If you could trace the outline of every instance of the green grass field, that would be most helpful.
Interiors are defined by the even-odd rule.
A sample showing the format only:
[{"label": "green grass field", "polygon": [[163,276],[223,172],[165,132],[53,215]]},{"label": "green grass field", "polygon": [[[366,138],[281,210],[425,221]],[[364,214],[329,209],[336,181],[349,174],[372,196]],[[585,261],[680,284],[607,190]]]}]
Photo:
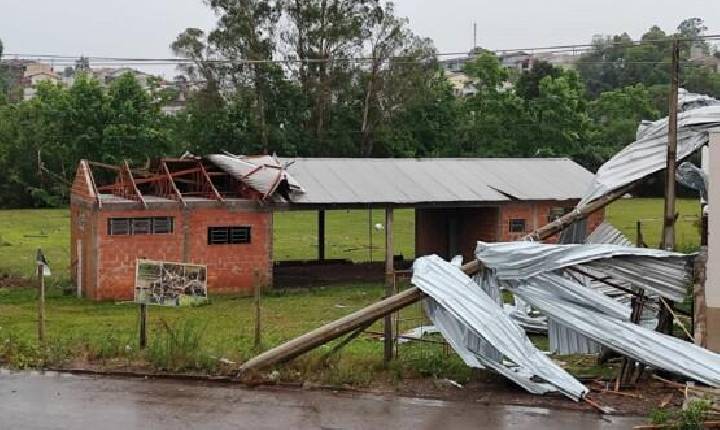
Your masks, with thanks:
[{"label": "green grass field", "polygon": [[[649,247],[659,247],[663,223],[663,199],[632,198],[619,200],[608,207],[606,211],[606,220],[623,232],[634,244],[637,238],[636,227],[637,221],[641,222],[642,233],[645,241]],[[695,250],[699,245],[699,229],[698,218],[700,211],[698,199],[678,199],[676,209],[679,215],[676,225],[676,248],[680,251]]]},{"label": "green grass field", "polygon": [[[69,240],[69,212],[65,209],[51,210],[10,210],[0,211],[0,274],[9,273],[28,276],[33,273],[36,248],[42,248],[55,272],[61,277],[67,277],[70,260]],[[344,258],[356,261],[368,261],[372,257],[373,261],[381,261],[384,257],[384,231],[371,228],[373,247],[370,255],[368,231],[368,210],[340,210],[326,212],[326,258]],[[317,220],[315,212],[285,212],[274,215],[274,259],[279,260],[298,260],[315,258],[317,254]],[[631,241],[636,241],[636,221],[641,220],[645,241],[651,246],[658,246],[662,223],[663,204],[661,199],[625,199],[615,203],[607,209],[607,220],[626,234]],[[699,244],[697,225],[698,202],[691,199],[680,199],[678,203],[677,243],[679,249],[691,249]],[[395,217],[395,234],[396,252],[412,258],[414,252],[414,218],[412,210],[397,210]],[[384,211],[374,209],[370,225],[384,224]]]},{"label": "green grass field", "polygon": [[[69,212],[65,209],[36,210],[0,210],[0,273],[28,276],[33,275],[36,249],[42,248],[52,268],[60,277],[68,278],[70,259]],[[340,210],[326,212],[326,258],[343,258],[355,261],[370,261],[369,249],[368,224],[369,214],[367,210]],[[274,218],[274,260],[300,260],[317,258],[317,216],[315,212],[278,212]],[[412,210],[397,210],[395,214],[395,251],[411,258],[414,254],[414,214]],[[384,261],[384,230],[370,229],[372,236],[372,261]],[[373,210],[371,225],[384,224],[384,210]]]}]

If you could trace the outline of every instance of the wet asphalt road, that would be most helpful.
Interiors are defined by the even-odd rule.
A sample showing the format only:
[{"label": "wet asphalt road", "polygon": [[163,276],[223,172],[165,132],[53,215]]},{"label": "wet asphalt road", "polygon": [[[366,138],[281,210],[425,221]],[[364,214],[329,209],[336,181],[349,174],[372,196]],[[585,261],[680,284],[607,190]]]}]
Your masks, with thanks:
[{"label": "wet asphalt road", "polygon": [[469,403],[342,393],[284,390],[250,390],[235,386],[158,380],[122,379],[52,374],[47,375],[3,372],[0,376],[0,429],[99,429],[103,430],[164,429],[409,429],[417,430],[426,429],[577,429],[588,430],[627,429],[644,421],[640,419],[613,417],[602,418],[595,414],[512,406],[485,406]]}]

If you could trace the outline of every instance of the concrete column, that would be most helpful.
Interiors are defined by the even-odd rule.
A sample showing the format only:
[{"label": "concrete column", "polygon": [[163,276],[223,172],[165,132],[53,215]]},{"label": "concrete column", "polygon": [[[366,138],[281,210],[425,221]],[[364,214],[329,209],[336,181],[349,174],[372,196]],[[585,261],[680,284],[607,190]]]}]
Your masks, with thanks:
[{"label": "concrete column", "polygon": [[319,210],[317,219],[318,223],[318,261],[325,261],[325,210]]},{"label": "concrete column", "polygon": [[707,343],[709,349],[720,353],[720,133],[711,133],[709,146],[708,163],[710,177],[708,206],[709,210],[708,231],[708,256],[705,294],[707,309]]}]

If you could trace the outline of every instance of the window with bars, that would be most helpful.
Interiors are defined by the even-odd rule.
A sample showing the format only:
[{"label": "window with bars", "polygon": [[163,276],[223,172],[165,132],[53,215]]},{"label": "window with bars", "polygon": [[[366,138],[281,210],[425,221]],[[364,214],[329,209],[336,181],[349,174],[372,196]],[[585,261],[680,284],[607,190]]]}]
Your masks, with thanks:
[{"label": "window with bars", "polygon": [[139,217],[137,218],[112,218],[108,219],[108,235],[117,236],[142,235],[151,235],[169,234],[173,233],[174,217]]},{"label": "window with bars", "polygon": [[247,226],[227,226],[223,227],[208,227],[208,245],[240,244],[247,244],[251,243],[251,228]]},{"label": "window with bars", "polygon": [[509,232],[514,233],[522,233],[526,231],[526,220],[524,219],[511,219],[509,222]]}]

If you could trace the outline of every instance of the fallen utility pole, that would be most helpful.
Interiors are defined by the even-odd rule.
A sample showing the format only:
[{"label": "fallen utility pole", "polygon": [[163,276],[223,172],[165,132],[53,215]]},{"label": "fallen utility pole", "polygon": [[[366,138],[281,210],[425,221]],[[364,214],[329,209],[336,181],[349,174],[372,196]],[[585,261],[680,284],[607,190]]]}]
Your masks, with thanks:
[{"label": "fallen utility pole", "polygon": [[[418,287],[412,287],[400,293],[387,298],[326,325],[318,328],[267,351],[251,359],[242,365],[239,371],[241,374],[249,371],[271,366],[292,359],[317,347],[358,329],[388,315],[427,297]],[[544,240],[558,233],[570,225],[605,207],[627,193],[634,187],[634,183],[612,192],[566,215],[528,235],[525,239],[534,240]],[[480,267],[480,261],[474,260],[461,267],[466,274],[471,275],[477,273]]]}]

